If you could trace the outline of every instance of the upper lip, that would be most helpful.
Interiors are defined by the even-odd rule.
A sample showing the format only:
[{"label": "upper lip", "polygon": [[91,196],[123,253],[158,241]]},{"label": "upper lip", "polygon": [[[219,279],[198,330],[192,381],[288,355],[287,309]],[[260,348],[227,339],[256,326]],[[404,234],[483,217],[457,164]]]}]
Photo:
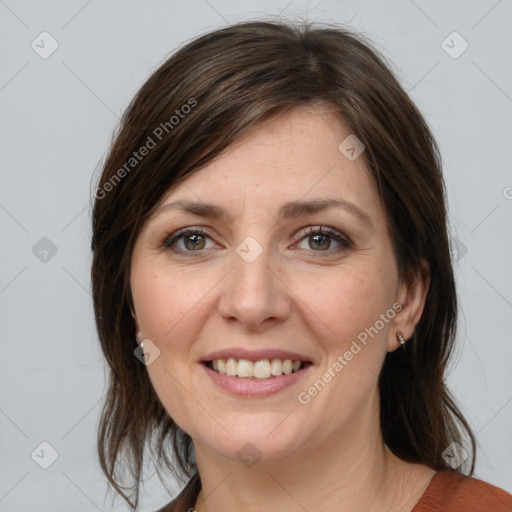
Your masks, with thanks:
[{"label": "upper lip", "polygon": [[305,356],[300,354],[279,349],[268,349],[250,350],[242,348],[232,348],[230,349],[225,349],[213,352],[202,358],[201,362],[216,361],[214,360],[233,358],[238,360],[243,359],[249,360],[253,362],[268,359],[279,359],[284,360],[289,359],[293,361],[311,362],[311,359]]}]

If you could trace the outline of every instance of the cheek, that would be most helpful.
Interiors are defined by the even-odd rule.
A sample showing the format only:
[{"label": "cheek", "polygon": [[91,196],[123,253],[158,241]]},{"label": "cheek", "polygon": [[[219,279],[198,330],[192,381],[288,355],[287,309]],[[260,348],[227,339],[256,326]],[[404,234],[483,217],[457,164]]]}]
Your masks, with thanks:
[{"label": "cheek", "polygon": [[[294,289],[304,305],[304,314],[309,317],[319,340],[325,340],[325,347],[328,352],[343,350],[355,339],[359,336],[364,340],[364,334],[378,322],[377,329],[383,340],[388,328],[388,323],[380,321],[381,315],[386,313],[391,307],[394,302],[393,288],[389,274],[389,270],[376,265],[371,265],[369,261],[367,265],[348,265],[336,270],[330,269],[324,274],[317,274],[314,279],[315,286],[311,286],[312,279],[308,277],[296,277],[294,284]],[[373,338],[377,337],[372,329]]]},{"label": "cheek", "polygon": [[212,287],[205,273],[201,278],[187,271],[179,272],[162,269],[151,272],[138,273],[134,272],[132,280],[132,289],[137,311],[137,319],[145,337],[152,339],[160,348],[179,352],[187,347],[191,343],[195,328],[201,325],[197,318],[201,313],[205,296]]},{"label": "cheek", "polygon": [[308,286],[305,278],[294,283],[297,294],[303,301],[303,317],[309,319],[309,327],[322,348],[323,360],[304,386],[299,397],[301,408],[305,404],[312,417],[321,417],[324,431],[334,431],[342,424],[349,422],[350,418],[362,413],[368,402],[372,399],[386,352],[389,323],[395,315],[392,306],[394,302],[393,288],[378,265],[345,267],[335,272],[331,268],[325,277],[317,275],[315,287]]},{"label": "cheek", "polygon": [[168,413],[181,429],[189,429],[193,415],[193,404],[187,391],[193,388],[193,381],[191,373],[191,349],[193,342],[198,336],[201,325],[197,315],[202,315],[201,298],[206,292],[202,287],[199,279],[187,279],[183,273],[162,269],[149,272],[147,268],[134,270],[132,281],[132,291],[137,313],[137,318],[144,337],[149,339],[160,349],[160,354],[147,369],[148,375],[157,396]]},{"label": "cheek", "polygon": [[190,390],[194,390],[194,383],[197,376],[194,357],[194,342],[200,337],[201,331],[211,312],[208,302],[209,295],[217,280],[207,272],[199,273],[195,270],[187,269],[151,268],[141,265],[133,269],[131,283],[139,326],[145,337],[151,340],[160,350],[160,354],[147,369],[150,380],[157,395],[169,414],[180,427],[188,430],[194,422],[192,420],[197,414],[195,403],[190,397]]}]

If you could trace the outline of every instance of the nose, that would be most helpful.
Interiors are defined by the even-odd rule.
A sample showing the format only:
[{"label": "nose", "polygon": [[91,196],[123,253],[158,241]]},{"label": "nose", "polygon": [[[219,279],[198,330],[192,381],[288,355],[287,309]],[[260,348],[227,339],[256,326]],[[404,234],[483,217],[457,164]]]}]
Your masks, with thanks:
[{"label": "nose", "polygon": [[240,253],[234,251],[233,258],[233,268],[224,281],[224,288],[219,304],[219,312],[226,321],[240,324],[243,328],[253,331],[261,331],[276,323],[283,322],[290,314],[290,297],[286,286],[279,275],[279,267],[272,263],[269,251],[265,249],[253,260],[244,256],[243,247]]}]

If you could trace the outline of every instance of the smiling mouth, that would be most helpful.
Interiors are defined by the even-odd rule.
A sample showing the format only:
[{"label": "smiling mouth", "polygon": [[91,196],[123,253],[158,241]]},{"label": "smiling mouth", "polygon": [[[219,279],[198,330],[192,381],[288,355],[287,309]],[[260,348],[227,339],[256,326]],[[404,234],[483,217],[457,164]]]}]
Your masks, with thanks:
[{"label": "smiling mouth", "polygon": [[312,365],[312,363],[305,361],[293,361],[290,359],[265,359],[254,361],[243,359],[228,358],[226,359],[218,359],[211,361],[205,361],[204,364],[211,370],[219,374],[244,379],[252,379],[257,380],[270,379],[284,375],[290,375],[298,372]]}]

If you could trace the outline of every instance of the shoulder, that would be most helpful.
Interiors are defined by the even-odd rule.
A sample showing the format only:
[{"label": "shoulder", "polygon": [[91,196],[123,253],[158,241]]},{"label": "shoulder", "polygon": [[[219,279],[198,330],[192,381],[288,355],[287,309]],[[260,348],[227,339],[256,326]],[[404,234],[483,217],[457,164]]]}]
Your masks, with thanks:
[{"label": "shoulder", "polygon": [[198,472],[191,477],[191,478],[185,487],[175,499],[157,511],[158,512],[189,512],[193,511],[195,503],[201,489],[201,484]]},{"label": "shoulder", "polygon": [[435,475],[426,491],[412,512],[484,512],[512,512],[512,495],[501,489],[476,478],[466,476],[450,471],[440,471]]}]

